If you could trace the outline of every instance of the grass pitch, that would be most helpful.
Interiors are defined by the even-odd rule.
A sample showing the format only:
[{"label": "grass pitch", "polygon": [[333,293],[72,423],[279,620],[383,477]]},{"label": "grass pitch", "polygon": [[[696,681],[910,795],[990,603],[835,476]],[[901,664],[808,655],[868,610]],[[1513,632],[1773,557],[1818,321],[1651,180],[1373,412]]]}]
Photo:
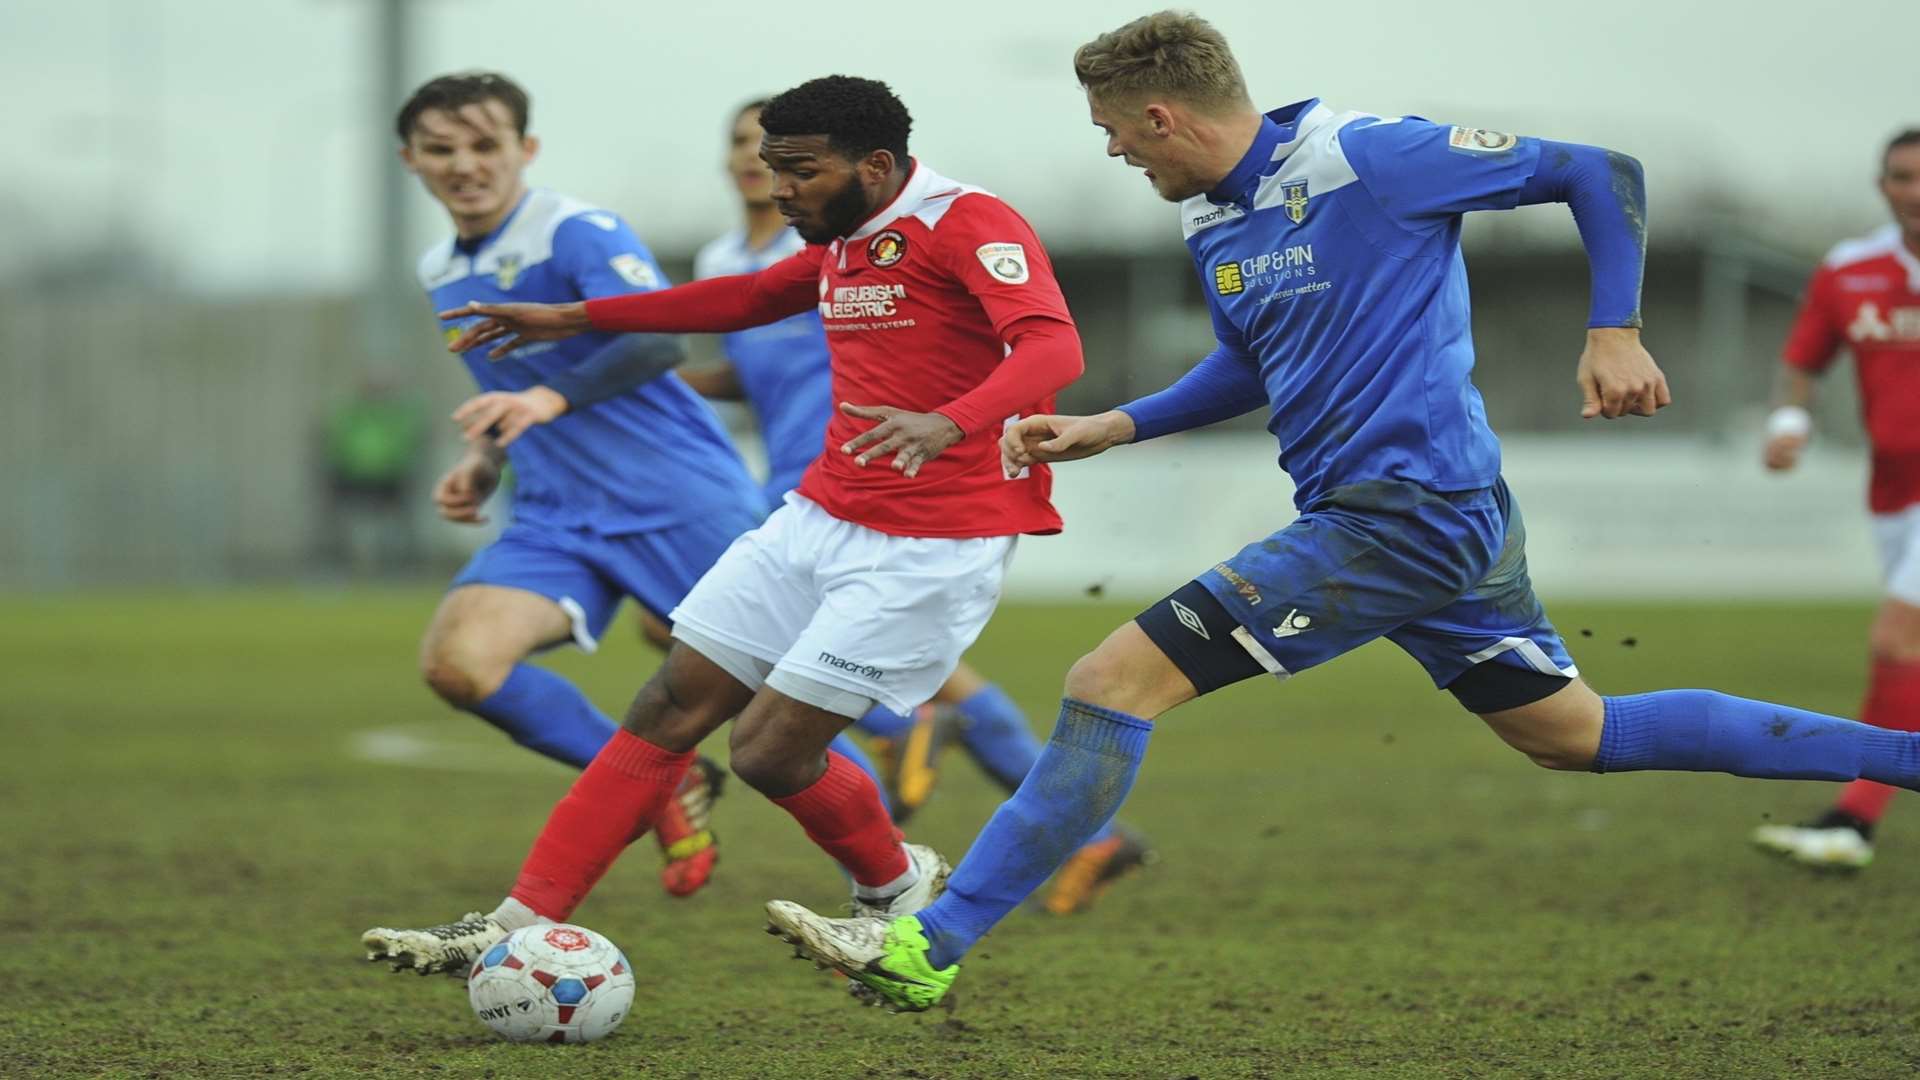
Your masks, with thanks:
[{"label": "grass pitch", "polygon": [[[470,1015],[458,982],[391,975],[358,959],[364,926],[439,921],[495,902],[568,775],[438,704],[418,682],[411,658],[435,595],[431,591],[8,598],[0,625],[0,977],[0,1074],[186,1077],[259,1075],[793,1077],[1908,1077],[1920,1069],[1915,897],[1920,895],[1920,848],[1898,803],[1874,868],[1855,879],[1819,877],[1761,857],[1744,843],[1752,825],[1818,809],[1828,789],[1697,775],[1550,775],[1504,749],[1390,646],[1377,645],[1283,685],[1248,683],[1164,718],[1124,817],[1154,837],[1164,858],[1082,918],[1017,913],[969,958],[951,1009],[914,1017],[867,1011],[760,932],[760,903],[775,896],[834,905],[840,881],[783,814],[738,784],[716,813],[725,853],[714,884],[686,902],[659,893],[652,845],[634,848],[577,916],[623,945],[640,975],[635,1011],[615,1038],[583,1048],[498,1043]],[[1587,675],[1607,693],[1697,684],[1850,714],[1861,691],[1865,606],[1561,606],[1554,612]],[[1093,604],[1004,607],[971,657],[1006,686],[1045,733],[1065,666],[1133,609]],[[912,832],[958,858],[1001,795],[954,755],[935,799]],[[623,629],[600,655],[551,658],[616,714],[654,662]]]}]

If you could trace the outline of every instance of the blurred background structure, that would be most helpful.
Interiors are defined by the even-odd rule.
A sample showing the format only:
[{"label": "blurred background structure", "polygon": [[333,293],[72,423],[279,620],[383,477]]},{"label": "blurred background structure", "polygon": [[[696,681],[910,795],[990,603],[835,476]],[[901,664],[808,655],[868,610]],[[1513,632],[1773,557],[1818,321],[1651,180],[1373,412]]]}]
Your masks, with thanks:
[{"label": "blurred background structure", "polygon": [[[723,131],[737,103],[834,70],[888,79],[915,113],[914,151],[946,174],[990,187],[1025,212],[1050,246],[1088,347],[1089,373],[1060,403],[1066,411],[1094,411],[1167,383],[1210,348],[1210,332],[1173,214],[1132,170],[1104,159],[1068,63],[1075,45],[1147,9],[1092,0],[796,10],[759,1],[721,6],[553,0],[534,9],[500,0],[22,0],[0,7],[0,67],[20,93],[0,121],[0,507],[0,589],[243,582],[375,572],[438,578],[485,537],[434,520],[425,489],[459,447],[445,415],[470,389],[465,372],[440,344],[411,265],[446,222],[397,162],[391,115],[415,84],[450,69],[497,68],[533,92],[532,129],[547,141],[530,177],[625,214],[680,281],[697,246],[735,223],[734,197],[720,169]],[[1600,143],[1644,160],[1652,194],[1645,341],[1670,374],[1678,405],[1652,421],[1581,424],[1571,380],[1585,325],[1586,268],[1564,207],[1474,216],[1467,227],[1482,389],[1533,532],[1536,575],[1545,590],[1866,593],[1874,586],[1859,498],[1864,481],[1849,373],[1828,379],[1817,452],[1799,475],[1761,476],[1757,428],[1797,289],[1826,247],[1886,220],[1872,182],[1884,138],[1920,117],[1910,62],[1920,11],[1900,0],[1758,14],[1748,3],[1620,0],[1596,37],[1590,12],[1502,0],[1465,5],[1379,0],[1330,8],[1275,4],[1198,7],[1234,41],[1258,101],[1271,107],[1318,93],[1334,105]],[[1105,567],[1027,541],[1013,585],[1025,593],[1158,592],[1291,514],[1257,416],[1066,472],[1058,487],[1071,532],[1115,539]],[[387,518],[372,534],[341,518]]]}]

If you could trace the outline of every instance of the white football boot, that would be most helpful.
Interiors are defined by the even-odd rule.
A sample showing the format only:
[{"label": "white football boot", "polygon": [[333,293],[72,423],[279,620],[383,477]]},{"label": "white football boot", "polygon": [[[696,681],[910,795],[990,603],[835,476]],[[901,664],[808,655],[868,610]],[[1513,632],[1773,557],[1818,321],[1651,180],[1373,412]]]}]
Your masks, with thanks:
[{"label": "white football boot", "polygon": [[1802,825],[1764,825],[1753,830],[1752,841],[1756,846],[1810,867],[1832,870],[1857,871],[1869,865],[1873,858],[1873,850],[1869,837],[1853,824],[1831,820],[1830,816],[1816,822]]},{"label": "white football boot", "polygon": [[914,883],[891,898],[881,901],[854,896],[850,910],[853,916],[884,916],[889,918],[916,913],[928,906],[944,892],[952,868],[946,859],[929,846],[907,842],[902,847],[919,875]]},{"label": "white football boot", "polygon": [[455,922],[417,929],[372,928],[363,934],[362,941],[369,962],[388,962],[394,971],[411,970],[421,975],[443,973],[464,978],[475,959],[508,935],[509,931],[497,921],[478,912],[470,912]]}]

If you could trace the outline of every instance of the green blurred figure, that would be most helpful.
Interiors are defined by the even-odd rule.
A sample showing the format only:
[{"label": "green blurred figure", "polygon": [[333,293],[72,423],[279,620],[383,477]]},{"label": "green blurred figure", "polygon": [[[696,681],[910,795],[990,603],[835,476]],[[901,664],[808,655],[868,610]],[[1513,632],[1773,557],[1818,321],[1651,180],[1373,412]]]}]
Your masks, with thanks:
[{"label": "green blurred figure", "polygon": [[325,416],[321,436],[326,495],[321,554],[329,564],[358,574],[400,571],[415,567],[420,559],[419,539],[408,498],[425,448],[427,420],[424,404],[375,379],[363,381],[352,397],[333,406]]}]

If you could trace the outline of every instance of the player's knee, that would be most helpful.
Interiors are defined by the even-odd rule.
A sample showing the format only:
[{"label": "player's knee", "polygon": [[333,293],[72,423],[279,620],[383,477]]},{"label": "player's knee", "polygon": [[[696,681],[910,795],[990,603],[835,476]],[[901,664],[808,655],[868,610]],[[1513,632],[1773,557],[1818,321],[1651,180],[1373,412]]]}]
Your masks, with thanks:
[{"label": "player's knee", "polygon": [[484,700],[505,680],[505,672],[491,672],[488,665],[455,649],[442,647],[427,649],[421,658],[421,673],[425,682],[440,698],[457,708],[471,708]]},{"label": "player's knee", "polygon": [[1125,710],[1127,705],[1127,669],[1121,658],[1111,649],[1104,645],[1083,656],[1073,664],[1066,676],[1064,691],[1067,697],[1107,707]]},{"label": "player's knee", "polygon": [[637,693],[623,719],[622,726],[631,733],[670,752],[685,752],[695,748],[711,728],[704,722],[699,701],[683,699],[675,694],[664,669],[655,674]]},{"label": "player's knee", "polygon": [[782,798],[804,789],[817,779],[822,763],[818,754],[808,755],[785,743],[775,731],[765,728],[750,732],[736,726],[729,741],[730,769],[745,783],[771,798]]},{"label": "player's knee", "polygon": [[1534,764],[1549,770],[1582,772],[1590,771],[1594,756],[1592,749],[1570,742],[1558,744],[1539,744],[1528,746],[1515,746]]}]

